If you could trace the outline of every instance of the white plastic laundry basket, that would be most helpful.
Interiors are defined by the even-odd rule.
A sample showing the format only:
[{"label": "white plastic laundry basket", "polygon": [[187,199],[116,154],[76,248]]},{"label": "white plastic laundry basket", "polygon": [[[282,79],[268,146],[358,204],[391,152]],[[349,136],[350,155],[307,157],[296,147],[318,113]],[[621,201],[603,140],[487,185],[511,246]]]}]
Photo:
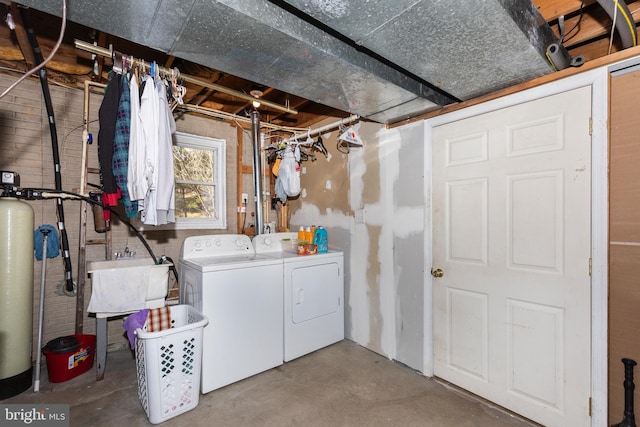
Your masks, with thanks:
[{"label": "white plastic laundry basket", "polygon": [[148,332],[142,329],[137,329],[136,360],[139,399],[151,423],[157,424],[195,408],[199,400],[203,328],[208,322],[207,318],[192,307],[187,305],[170,306],[171,320],[171,328],[158,332]]}]

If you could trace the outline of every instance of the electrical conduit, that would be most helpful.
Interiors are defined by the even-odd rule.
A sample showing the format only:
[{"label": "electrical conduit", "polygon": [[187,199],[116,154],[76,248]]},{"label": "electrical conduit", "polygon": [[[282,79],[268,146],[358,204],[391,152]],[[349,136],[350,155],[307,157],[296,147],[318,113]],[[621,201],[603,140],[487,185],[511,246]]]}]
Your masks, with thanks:
[{"label": "electrical conduit", "polygon": [[[60,169],[60,161],[55,120],[51,98],[48,85],[46,69],[44,67],[39,70],[39,75],[49,122],[49,126],[51,135],[54,166],[55,189],[59,191],[62,190],[62,183]],[[62,256],[64,264],[66,288],[67,292],[73,292],[74,289],[68,239],[64,219],[64,210],[61,198],[56,199],[58,219],[58,225],[61,235]],[[28,8],[20,7],[20,14],[26,29],[28,38],[32,48],[37,65],[41,64],[44,59],[33,29]]]}]

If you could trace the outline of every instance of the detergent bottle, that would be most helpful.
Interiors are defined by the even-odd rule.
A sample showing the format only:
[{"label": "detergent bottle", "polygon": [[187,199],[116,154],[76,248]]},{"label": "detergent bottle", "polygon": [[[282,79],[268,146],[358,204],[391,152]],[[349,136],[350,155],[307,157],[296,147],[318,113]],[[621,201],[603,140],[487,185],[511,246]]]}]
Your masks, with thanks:
[{"label": "detergent bottle", "polygon": [[324,253],[328,252],[328,234],[326,230],[322,226],[318,226],[315,231],[314,236],[313,243],[317,245],[317,253]]},{"label": "detergent bottle", "polygon": [[306,238],[306,236],[305,231],[303,226],[300,226],[298,233],[298,242],[305,242],[309,243]]}]

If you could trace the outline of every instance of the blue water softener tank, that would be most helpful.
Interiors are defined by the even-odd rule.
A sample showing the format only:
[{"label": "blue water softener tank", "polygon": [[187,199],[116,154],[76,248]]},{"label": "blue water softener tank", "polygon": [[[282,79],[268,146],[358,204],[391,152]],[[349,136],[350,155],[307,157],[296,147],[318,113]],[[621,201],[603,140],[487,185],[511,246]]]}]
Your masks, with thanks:
[{"label": "blue water softener tank", "polygon": [[328,252],[328,234],[326,230],[321,225],[315,229],[313,243],[317,245],[317,252],[319,253]]}]

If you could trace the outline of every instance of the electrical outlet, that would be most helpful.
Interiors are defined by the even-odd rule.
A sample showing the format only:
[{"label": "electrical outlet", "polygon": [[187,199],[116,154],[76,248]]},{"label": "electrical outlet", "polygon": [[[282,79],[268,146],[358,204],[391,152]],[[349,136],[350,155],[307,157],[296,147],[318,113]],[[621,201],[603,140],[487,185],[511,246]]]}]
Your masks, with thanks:
[{"label": "electrical outlet", "polygon": [[247,193],[243,193],[241,194],[242,202],[243,204],[247,204],[248,202],[248,195]]}]

